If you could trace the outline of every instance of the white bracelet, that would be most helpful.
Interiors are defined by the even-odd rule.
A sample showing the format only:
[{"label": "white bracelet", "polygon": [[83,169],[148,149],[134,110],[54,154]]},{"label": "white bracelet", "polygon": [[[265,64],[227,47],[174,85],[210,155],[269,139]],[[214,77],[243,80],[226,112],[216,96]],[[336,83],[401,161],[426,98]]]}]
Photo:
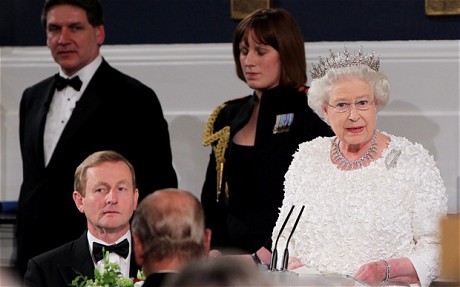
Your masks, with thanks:
[{"label": "white bracelet", "polygon": [[388,282],[390,278],[390,267],[387,261],[382,259],[381,261],[385,264],[386,269],[386,273],[385,278],[383,281],[384,282]]}]

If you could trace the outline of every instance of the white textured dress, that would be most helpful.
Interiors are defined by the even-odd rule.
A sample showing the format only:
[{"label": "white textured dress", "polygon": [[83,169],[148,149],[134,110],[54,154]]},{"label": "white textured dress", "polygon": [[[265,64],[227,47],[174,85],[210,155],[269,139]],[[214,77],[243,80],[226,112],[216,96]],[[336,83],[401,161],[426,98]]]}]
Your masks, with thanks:
[{"label": "white textured dress", "polygon": [[281,258],[291,230],[301,206],[305,206],[303,214],[289,243],[289,255],[300,259],[302,263],[321,272],[330,272],[353,275],[365,263],[386,259],[408,257],[414,265],[422,285],[427,287],[439,274],[439,220],[447,213],[447,194],[442,178],[433,158],[420,144],[411,143],[407,139],[383,133],[390,137],[389,145],[383,152],[380,158],[363,168],[349,171],[340,170],[330,161],[330,149],[333,138],[319,138],[301,144],[285,176],[285,195],[278,219],[271,238],[275,243],[282,225],[292,205],[296,206],[278,242],[278,253]]}]

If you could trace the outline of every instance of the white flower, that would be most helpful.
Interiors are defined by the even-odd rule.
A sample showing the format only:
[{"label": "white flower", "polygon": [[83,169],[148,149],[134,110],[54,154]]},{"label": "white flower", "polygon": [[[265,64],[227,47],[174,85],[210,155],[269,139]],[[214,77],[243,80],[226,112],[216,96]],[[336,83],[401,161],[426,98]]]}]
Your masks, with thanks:
[{"label": "white flower", "polygon": [[130,278],[126,278],[122,276],[119,265],[113,262],[109,262],[109,253],[107,250],[104,254],[104,260],[100,270],[96,268],[94,271],[94,279],[88,279],[87,277],[80,274],[73,280],[70,286],[73,287],[102,287],[100,286],[109,287],[139,287],[143,285],[145,278],[143,271],[139,270],[137,273],[137,279]]}]

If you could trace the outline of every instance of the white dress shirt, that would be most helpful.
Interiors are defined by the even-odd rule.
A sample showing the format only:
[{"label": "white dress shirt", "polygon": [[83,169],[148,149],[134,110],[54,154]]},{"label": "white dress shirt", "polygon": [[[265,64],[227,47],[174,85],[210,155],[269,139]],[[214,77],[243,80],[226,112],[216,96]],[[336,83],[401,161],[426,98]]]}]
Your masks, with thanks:
[{"label": "white dress shirt", "polygon": [[[60,91],[56,89],[52,98],[46,120],[44,135],[44,151],[45,165],[48,164],[59,139],[67,123],[71,116],[76,104],[81,97],[91,79],[102,62],[102,56],[98,55],[93,61],[71,77],[79,76],[82,83],[80,91],[76,91],[72,87],[68,86]],[[60,68],[59,75],[65,78],[68,78]]]},{"label": "white dress shirt", "polygon": [[[124,277],[129,278],[130,269],[130,261],[132,249],[131,232],[129,231],[115,242],[110,244],[99,239],[95,237],[88,231],[87,234],[90,252],[92,254],[93,247],[93,243],[96,242],[101,244],[108,245],[116,244],[126,239],[128,240],[130,246],[128,255],[126,259],[113,252],[109,253],[109,261],[115,263],[116,263],[120,266],[120,270],[123,276]],[[97,263],[92,255],[95,267],[99,270],[104,266],[104,260],[100,260]]]}]

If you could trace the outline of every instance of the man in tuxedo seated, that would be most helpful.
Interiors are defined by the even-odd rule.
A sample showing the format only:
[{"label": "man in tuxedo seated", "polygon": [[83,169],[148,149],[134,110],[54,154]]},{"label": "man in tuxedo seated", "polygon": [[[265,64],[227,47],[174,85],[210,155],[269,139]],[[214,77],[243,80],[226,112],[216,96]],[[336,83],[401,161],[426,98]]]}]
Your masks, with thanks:
[{"label": "man in tuxedo seated", "polygon": [[[24,278],[25,286],[40,287],[38,286],[57,287],[68,286],[80,273],[89,278],[94,278],[95,267],[99,269],[103,266],[102,249],[109,251],[109,261],[118,263],[124,277],[131,277],[135,278],[140,267],[136,264],[132,249],[132,240],[130,228],[130,220],[137,206],[139,193],[136,184],[134,169],[130,162],[119,153],[112,151],[100,151],[90,155],[77,167],[74,178],[74,186],[73,199],[79,211],[85,214],[87,221],[87,230],[77,239],[61,246],[36,256],[29,260]],[[59,232],[59,226],[56,226],[56,232]]]},{"label": "man in tuxedo seated", "polygon": [[156,191],[143,199],[135,212],[131,226],[134,242],[134,252],[137,263],[142,266],[147,278],[142,287],[159,286],[178,272],[186,265],[194,261],[206,258],[210,247],[211,231],[205,228],[204,212],[200,202],[193,194],[187,191],[170,188]]}]

